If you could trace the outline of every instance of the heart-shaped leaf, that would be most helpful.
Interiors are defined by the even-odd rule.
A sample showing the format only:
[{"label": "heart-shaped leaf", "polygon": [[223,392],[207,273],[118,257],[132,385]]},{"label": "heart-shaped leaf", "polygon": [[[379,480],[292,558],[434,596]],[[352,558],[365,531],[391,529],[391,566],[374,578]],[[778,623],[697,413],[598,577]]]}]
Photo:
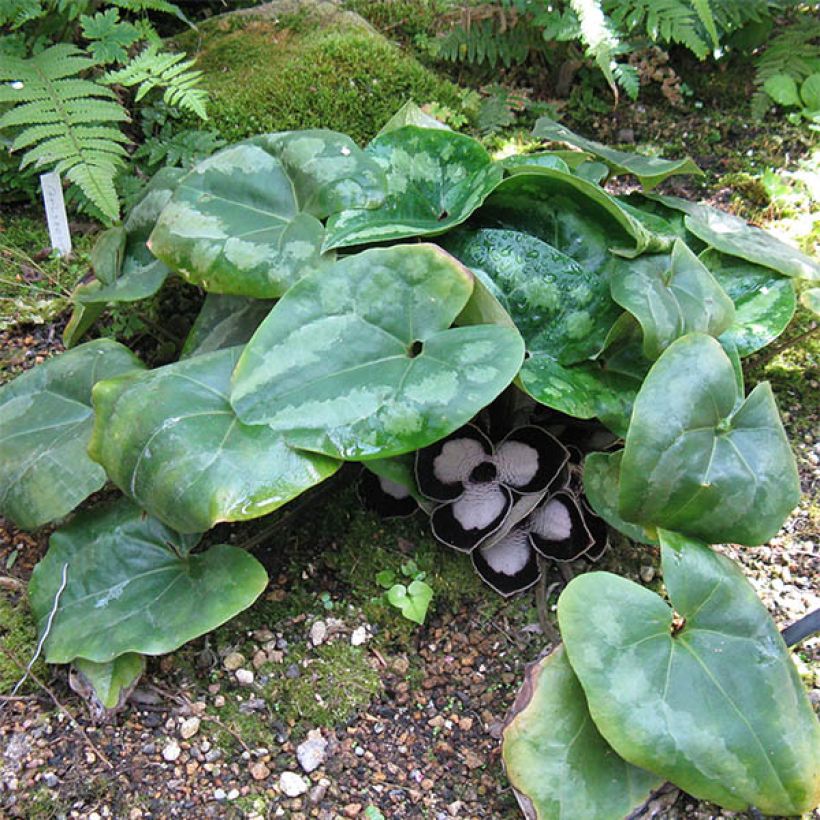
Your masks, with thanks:
[{"label": "heart-shaped leaf", "polygon": [[[170,199],[174,190],[185,172],[177,168],[164,168],[155,174],[142,192],[126,218],[122,227],[109,229],[98,240],[92,255],[92,264],[100,285],[94,282],[78,286],[71,298],[80,305],[90,305],[113,302],[128,302],[147,298],[158,291],[170,273],[168,266],[156,258],[149,250],[146,243],[160,213]],[[116,248],[117,237],[106,236],[116,231],[122,231],[121,250]]]},{"label": "heart-shaped leaf", "polygon": [[772,270],[736,257],[727,256],[714,250],[707,250],[700,254],[700,259],[734,302],[735,308],[735,320],[723,333],[721,339],[734,342],[740,356],[747,356],[766,346],[784,331],[793,317],[796,305],[794,285],[790,279],[776,274]]},{"label": "heart-shaped leaf", "polygon": [[278,297],[305,272],[332,261],[320,252],[325,230],[319,220],[342,208],[370,208],[382,201],[384,181],[382,170],[347,137],[330,131],[307,131],[265,135],[228,148],[199,163],[179,184],[167,206],[163,210],[148,243],[153,253],[191,282],[213,292],[268,298]]},{"label": "heart-shaped leaf", "polygon": [[744,401],[730,359],[716,340],[703,334],[691,334],[675,341],[652,367],[636,399],[621,466],[620,513],[625,520],[671,529],[714,543],[732,542],[754,546],[765,542],[776,533],[799,500],[800,490],[796,466],[768,383],[759,383]]},{"label": "heart-shaped leaf", "polygon": [[614,271],[610,282],[612,298],[637,318],[643,330],[643,353],[648,358],[654,360],[677,338],[691,332],[703,332],[717,337],[731,325],[735,317],[734,303],[696,255],[680,240],[676,240],[671,255],[663,254],[645,255]]},{"label": "heart-shaped leaf", "polygon": [[601,159],[617,174],[631,174],[636,176],[645,190],[651,189],[672,175],[687,174],[704,174],[688,156],[682,160],[669,160],[620,151],[588,139],[576,134],[564,126],[547,117],[542,117],[536,123],[532,134],[537,138],[568,143]]},{"label": "heart-shaped leaf", "polygon": [[206,297],[201,309],[186,339],[179,358],[183,359],[247,343],[273,306],[274,301],[209,293]]},{"label": "heart-shaped leaf", "polygon": [[334,473],[340,465],[336,460],[290,448],[281,435],[268,427],[244,425],[234,414],[228,399],[230,375],[242,349],[237,347],[191,358],[158,369],[97,384],[93,394],[96,417],[88,453],[106,468],[112,482],[149,512],[179,532],[203,532],[218,522],[247,520],[267,514]]},{"label": "heart-shaped leaf", "polygon": [[115,709],[124,705],[125,700],[145,670],[145,656],[137,653],[126,653],[106,663],[98,663],[75,657],[74,664],[75,670],[82,675],[85,683],[92,688],[94,694],[100,705],[106,709]]},{"label": "heart-shaped leaf", "polygon": [[385,594],[388,601],[391,605],[399,609],[405,618],[419,624],[423,624],[425,619],[428,608],[433,596],[433,591],[428,584],[420,580],[415,580],[408,585],[398,584],[391,587]]},{"label": "heart-shaped leaf", "polygon": [[610,297],[608,284],[593,272],[586,271],[571,258],[537,238],[517,231],[493,229],[473,230],[459,230],[444,237],[441,244],[468,267],[485,273],[495,286],[494,294],[512,318],[524,339],[530,357],[549,356],[564,365],[588,359],[600,351],[610,328],[621,312]]},{"label": "heart-shaped leaf", "polygon": [[671,781],[697,798],[710,800],[735,812],[753,806],[766,814],[797,815],[814,808],[820,798],[817,762],[820,757],[820,727],[781,636],[751,585],[733,563],[701,543],[661,531],[663,574],[673,609],[658,595],[632,582],[608,573],[591,573],[574,578],[559,599],[558,618],[570,662],[586,694],[590,713],[599,731],[622,757]]},{"label": "heart-shaped leaf", "polygon": [[740,258],[775,271],[782,275],[816,281],[820,279],[820,263],[762,229],[750,225],[738,217],[705,205],[670,196],[651,195],[658,201],[668,208],[676,209],[686,214],[685,223],[687,229],[706,244],[723,253]]},{"label": "heart-shaped leaf", "polygon": [[84,344],[68,352],[50,359],[0,388],[0,512],[24,529],[33,529],[67,514],[86,498],[106,483],[105,471],[85,454],[93,423],[91,403],[92,386],[98,381],[143,368],[143,364],[125,347],[111,340],[103,339]]},{"label": "heart-shaped leaf", "polygon": [[465,221],[500,181],[503,173],[480,143],[470,137],[450,131],[409,125],[379,135],[364,150],[385,172],[387,179],[387,195],[381,207],[367,210],[360,207],[339,213],[329,218],[324,248],[330,249],[441,233]]},{"label": "heart-shaped leaf", "polygon": [[559,645],[549,655],[527,667],[524,682],[512,707],[503,731],[502,754],[506,772],[526,817],[536,820],[559,820],[563,818],[594,818],[598,820],[621,820],[646,801],[653,790],[661,786],[662,778],[623,760],[602,737],[591,719],[583,691],[567,659],[564,647]]},{"label": "heart-shaped leaf", "polygon": [[493,400],[514,378],[523,360],[523,342],[516,330],[491,324],[447,329],[469,299],[473,284],[469,271],[434,245],[419,244],[369,250],[337,262],[331,269],[304,277],[277,304],[244,350],[234,373],[231,401],[240,419],[249,424],[268,424],[294,446],[344,459],[384,458],[419,449],[452,433]]},{"label": "heart-shaped leaf", "polygon": [[583,483],[585,496],[594,511],[612,527],[638,543],[658,544],[657,529],[625,521],[619,514],[620,473],[623,450],[612,453],[596,452],[588,454],[584,460]]},{"label": "heart-shaped leaf", "polygon": [[502,166],[506,169],[512,169],[525,166],[539,166],[566,171],[574,170],[584,163],[592,159],[592,155],[582,151],[565,149],[561,150],[545,151],[524,154],[516,154],[500,160]]},{"label": "heart-shaped leaf", "polygon": [[198,554],[190,554],[201,536],[180,536],[124,498],[113,504],[82,513],[69,524],[52,535],[46,557],[35,567],[29,587],[30,602],[41,634],[43,634],[63,577],[63,568],[67,566],[66,583],[44,644],[45,658],[49,663],[67,663],[78,657],[104,664],[129,651],[153,656],[170,652],[193,638],[209,632],[252,604],[267,584],[266,572],[256,559],[237,547],[220,544]]}]

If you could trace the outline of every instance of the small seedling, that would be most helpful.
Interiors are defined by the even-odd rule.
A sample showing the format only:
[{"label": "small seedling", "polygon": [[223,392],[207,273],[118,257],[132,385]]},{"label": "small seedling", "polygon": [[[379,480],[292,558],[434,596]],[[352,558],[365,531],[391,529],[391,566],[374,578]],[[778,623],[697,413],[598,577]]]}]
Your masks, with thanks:
[{"label": "small seedling", "polygon": [[401,610],[402,615],[409,620],[419,624],[423,624],[433,595],[433,590],[424,580],[426,573],[419,570],[415,562],[411,560],[402,565],[401,570],[402,575],[406,578],[412,579],[408,585],[397,583],[397,577],[395,571],[388,569],[380,571],[376,576],[377,583],[386,590],[383,597],[391,605]]}]

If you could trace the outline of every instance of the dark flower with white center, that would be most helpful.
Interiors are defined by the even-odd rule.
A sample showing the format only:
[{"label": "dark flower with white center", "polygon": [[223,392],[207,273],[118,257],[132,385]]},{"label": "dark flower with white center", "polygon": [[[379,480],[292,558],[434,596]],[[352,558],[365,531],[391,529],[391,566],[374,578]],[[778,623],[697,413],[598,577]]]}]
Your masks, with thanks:
[{"label": "dark flower with white center", "polygon": [[366,468],[362,470],[357,489],[359,497],[364,506],[384,518],[399,517],[405,517],[413,514],[418,508],[418,503],[407,487],[385,476],[378,475]]},{"label": "dark flower with white center", "polygon": [[499,530],[506,522],[516,498],[545,492],[560,477],[569,457],[567,450],[555,437],[538,427],[526,426],[514,430],[496,446],[474,425],[467,425],[445,439],[416,453],[416,475],[418,488],[421,494],[439,503],[431,515],[433,532],[440,541],[458,550],[469,552]]},{"label": "dark flower with white center", "polygon": [[606,549],[608,537],[605,523],[586,508],[569,490],[563,489],[547,496],[525,517],[510,528],[475,548],[471,554],[475,569],[485,582],[502,595],[508,596],[531,587],[540,579],[538,554],[556,561],[571,561],[583,556],[596,561]]}]

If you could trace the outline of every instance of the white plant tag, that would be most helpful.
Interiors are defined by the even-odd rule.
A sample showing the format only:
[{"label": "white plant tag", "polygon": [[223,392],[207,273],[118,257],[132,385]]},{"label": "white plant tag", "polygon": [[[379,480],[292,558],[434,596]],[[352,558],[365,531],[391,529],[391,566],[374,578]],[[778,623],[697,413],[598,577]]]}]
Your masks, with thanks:
[{"label": "white plant tag", "polygon": [[51,245],[57,251],[60,256],[66,256],[70,254],[72,249],[71,239],[62,187],[58,172],[50,172],[39,176],[42,190]]}]

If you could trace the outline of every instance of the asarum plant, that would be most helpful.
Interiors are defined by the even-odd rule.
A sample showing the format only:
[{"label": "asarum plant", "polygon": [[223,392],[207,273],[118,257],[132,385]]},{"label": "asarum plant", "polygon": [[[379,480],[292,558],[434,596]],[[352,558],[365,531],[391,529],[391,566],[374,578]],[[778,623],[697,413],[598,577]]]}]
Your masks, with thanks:
[{"label": "asarum plant", "polygon": [[[48,662],[73,664],[105,703],[117,703],[144,669],[144,656],[169,652],[250,606],[267,583],[263,566],[245,550],[201,538],[215,523],[263,517],[333,475],[345,461],[359,461],[417,499],[431,514],[436,535],[469,554],[484,578],[504,594],[533,584],[540,554],[563,560],[598,553],[607,536],[599,518],[637,542],[660,545],[668,599],[609,572],[586,572],[569,583],[557,606],[564,644],[531,671],[503,741],[508,773],[528,816],[616,818],[631,814],[664,779],[729,809],[792,815],[811,810],[819,800],[820,729],[781,636],[741,572],[708,544],[760,545],[776,533],[800,497],[796,466],[768,384],[745,391],[741,359],[771,343],[790,324],[802,280],[820,280],[817,262],[735,216],[649,190],[672,174],[691,172],[693,164],[625,154],[579,137],[545,118],[536,133],[582,149],[540,152],[497,163],[475,139],[448,130],[408,104],[364,150],[343,134],[322,130],[261,135],[226,148],[188,171],[158,173],[122,224],[102,234],[92,255],[96,280],[79,286],[65,340],[73,348],[0,387],[0,513],[29,530],[62,519],[109,481],[123,497],[81,512],[59,525],[28,589]],[[107,304],[147,297],[175,276],[208,294],[178,362],[150,370],[121,345],[107,339],[78,343]],[[513,384],[538,407],[607,427],[617,445],[583,459],[583,492],[563,478],[568,451],[530,418],[494,444],[470,424]],[[605,174],[637,175],[644,192],[617,197],[604,188]]]}]

